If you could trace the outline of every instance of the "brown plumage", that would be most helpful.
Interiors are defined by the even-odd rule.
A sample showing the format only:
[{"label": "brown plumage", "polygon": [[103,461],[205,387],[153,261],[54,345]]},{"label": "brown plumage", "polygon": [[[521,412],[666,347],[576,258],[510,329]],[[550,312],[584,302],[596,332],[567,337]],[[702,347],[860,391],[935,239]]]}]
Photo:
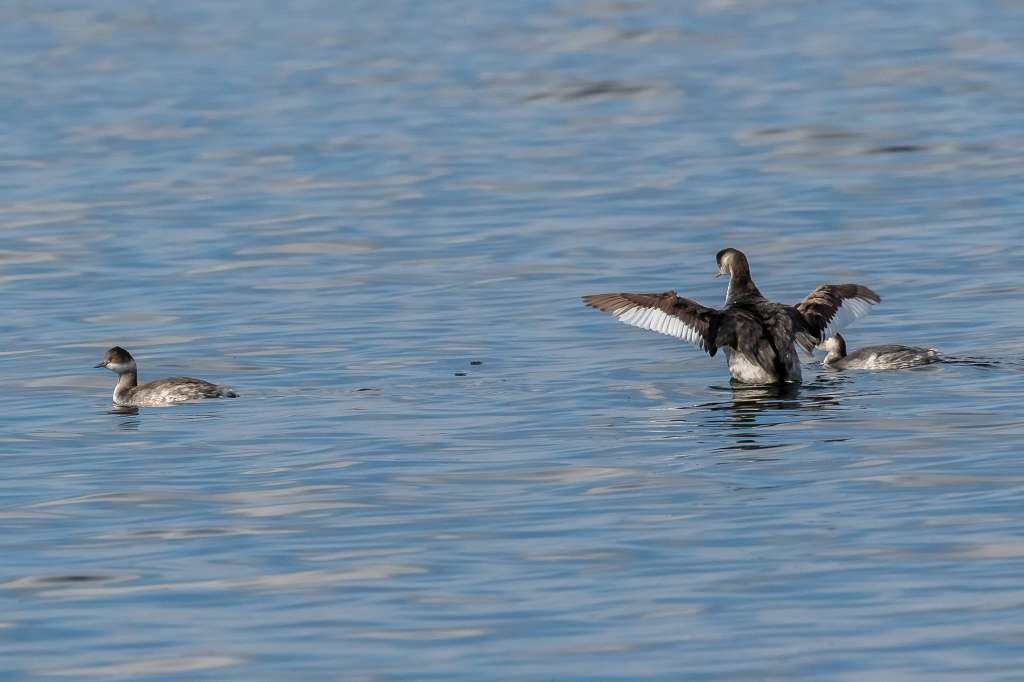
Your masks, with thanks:
[{"label": "brown plumage", "polygon": [[881,299],[871,289],[855,284],[821,285],[796,306],[774,303],[764,297],[753,282],[745,255],[736,249],[724,249],[717,254],[719,275],[729,275],[730,281],[725,308],[715,309],[679,296],[673,291],[661,293],[612,293],[583,296],[586,305],[610,314],[626,323],[689,341],[713,357],[719,348],[725,348],[732,378],[745,383],[771,383],[800,381],[800,365],[794,345],[798,343],[810,352],[818,343],[864,314]]},{"label": "brown plumage", "polygon": [[604,312],[614,314],[618,311],[631,308],[641,308],[656,309],[683,322],[695,331],[693,338],[686,338],[713,357],[717,351],[717,329],[720,319],[716,310],[701,305],[691,300],[680,297],[673,291],[659,294],[631,293],[615,293],[592,295],[581,297],[586,305]]},{"label": "brown plumage", "polygon": [[819,348],[827,353],[822,362],[823,366],[838,369],[852,369],[883,370],[902,369],[939,362],[941,358],[940,354],[936,349],[889,344],[868,346],[848,354],[844,337],[837,333],[820,344]]},{"label": "brown plumage", "polygon": [[[834,334],[837,330],[827,333],[831,324],[845,301],[851,301],[851,307],[863,306],[865,315],[869,306],[880,303],[880,297],[869,288],[856,284],[844,284],[832,285],[826,284],[818,287],[800,302],[796,307],[815,339],[823,340]],[[810,352],[815,344],[803,346]]]},{"label": "brown plumage", "polygon": [[118,375],[118,380],[113,393],[113,401],[116,405],[128,407],[141,407],[160,406],[193,400],[208,398],[234,398],[238,395],[228,387],[189,377],[174,377],[156,380],[139,386],[137,364],[129,352],[119,346],[115,346],[106,352],[102,361],[94,366],[98,368],[106,368]]}]

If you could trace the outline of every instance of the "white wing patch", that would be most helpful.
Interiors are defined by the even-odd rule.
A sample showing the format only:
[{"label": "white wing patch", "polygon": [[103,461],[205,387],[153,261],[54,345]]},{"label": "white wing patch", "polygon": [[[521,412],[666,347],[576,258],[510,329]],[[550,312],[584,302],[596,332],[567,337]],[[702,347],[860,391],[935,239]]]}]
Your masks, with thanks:
[{"label": "white wing patch", "polygon": [[611,312],[614,317],[624,323],[644,329],[679,338],[692,344],[705,351],[706,349],[703,338],[697,329],[687,324],[677,317],[668,314],[658,308],[642,307],[631,304],[620,307]]},{"label": "white wing patch", "polygon": [[857,320],[867,315],[876,303],[870,300],[862,298],[851,298],[843,300],[832,319],[829,322],[822,334],[822,339],[827,339],[843,329]]}]

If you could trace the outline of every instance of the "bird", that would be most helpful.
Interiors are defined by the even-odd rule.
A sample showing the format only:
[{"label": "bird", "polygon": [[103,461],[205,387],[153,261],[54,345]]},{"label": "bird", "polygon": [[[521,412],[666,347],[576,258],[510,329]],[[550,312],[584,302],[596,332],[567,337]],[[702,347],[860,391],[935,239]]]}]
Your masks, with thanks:
[{"label": "bird", "polygon": [[869,346],[847,353],[846,341],[842,334],[836,333],[817,346],[828,354],[822,361],[822,366],[838,369],[857,369],[874,370],[903,369],[938,362],[942,358],[936,349],[889,344]]},{"label": "bird", "polygon": [[228,387],[189,377],[174,377],[157,380],[138,386],[138,370],[135,360],[129,352],[119,346],[114,346],[106,352],[102,361],[94,366],[98,368],[105,368],[117,374],[118,380],[113,392],[113,404],[124,407],[148,407],[169,405],[192,400],[207,398],[234,398],[239,396]]},{"label": "bird", "polygon": [[795,306],[772,302],[763,296],[754,283],[746,255],[737,249],[725,248],[717,253],[718,276],[728,275],[730,279],[724,308],[716,309],[677,295],[675,291],[660,293],[607,293],[582,296],[585,305],[609,314],[627,324],[679,338],[692,344],[714,357],[720,347],[724,350],[732,381],[745,384],[797,383],[801,381],[801,368],[795,345],[799,345],[810,355],[817,345],[851,323],[867,314],[881,299],[871,288],[857,284],[822,284]]}]

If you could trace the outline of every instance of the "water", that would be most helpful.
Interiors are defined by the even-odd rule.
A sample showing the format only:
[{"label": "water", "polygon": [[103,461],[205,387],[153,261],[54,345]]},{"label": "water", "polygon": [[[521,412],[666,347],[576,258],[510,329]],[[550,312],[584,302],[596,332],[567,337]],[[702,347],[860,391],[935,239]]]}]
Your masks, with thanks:
[{"label": "water", "polygon": [[[0,358],[8,389],[0,397],[0,662],[4,679],[317,680],[354,679],[1017,679],[1024,628],[1024,532],[1020,522],[1024,319],[1021,88],[1023,8],[1011,3],[580,2],[467,3],[142,3],[65,0],[0,7],[0,274],[5,300]],[[833,373],[807,362],[803,387],[790,394],[730,389],[723,363],[670,339],[619,324],[579,304],[585,292],[674,290],[712,305],[724,296],[712,257],[724,245],[747,250],[758,285],[775,300],[795,302],[822,281],[857,281],[879,290],[884,304],[847,334],[851,347],[890,342],[935,346],[963,362],[889,374]],[[114,343],[136,354],[144,379],[185,373],[233,385],[243,398],[125,414],[110,411],[113,375],[91,368]]]}]

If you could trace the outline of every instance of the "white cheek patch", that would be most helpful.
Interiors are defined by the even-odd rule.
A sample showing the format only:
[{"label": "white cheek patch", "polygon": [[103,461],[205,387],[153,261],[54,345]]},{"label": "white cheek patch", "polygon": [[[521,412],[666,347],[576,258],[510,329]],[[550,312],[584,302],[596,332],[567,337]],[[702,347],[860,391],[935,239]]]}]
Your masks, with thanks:
[{"label": "white cheek patch", "polygon": [[135,362],[121,363],[116,363],[110,362],[105,366],[110,370],[116,373],[123,373],[135,370]]},{"label": "white cheek patch", "polygon": [[703,338],[695,327],[689,325],[677,317],[668,314],[658,308],[639,307],[630,305],[616,309],[611,314],[621,322],[644,329],[679,338],[692,344],[703,350],[706,350]]}]

